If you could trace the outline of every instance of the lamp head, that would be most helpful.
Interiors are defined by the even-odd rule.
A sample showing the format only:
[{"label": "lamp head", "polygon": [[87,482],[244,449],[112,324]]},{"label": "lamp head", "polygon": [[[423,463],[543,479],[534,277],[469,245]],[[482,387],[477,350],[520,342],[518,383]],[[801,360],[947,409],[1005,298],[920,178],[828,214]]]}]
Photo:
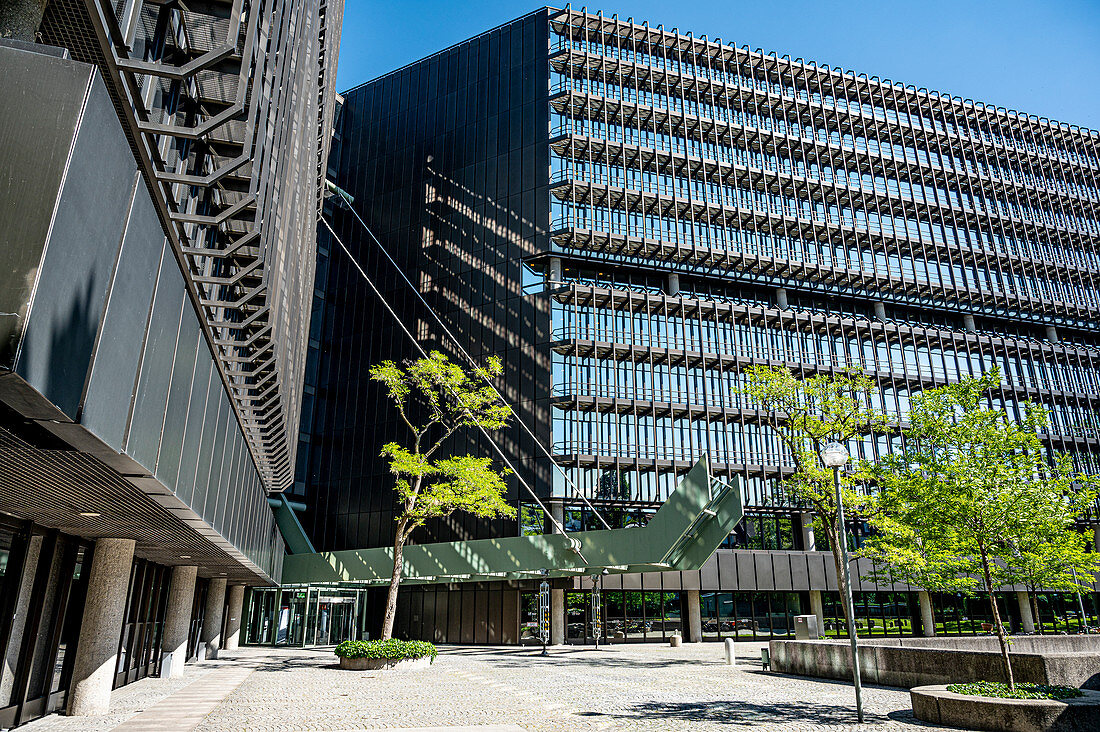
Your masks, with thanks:
[{"label": "lamp head", "polygon": [[846,464],[849,459],[849,454],[847,449],[841,442],[829,442],[822,450],[820,454],[822,460],[825,466],[831,468],[838,468]]}]

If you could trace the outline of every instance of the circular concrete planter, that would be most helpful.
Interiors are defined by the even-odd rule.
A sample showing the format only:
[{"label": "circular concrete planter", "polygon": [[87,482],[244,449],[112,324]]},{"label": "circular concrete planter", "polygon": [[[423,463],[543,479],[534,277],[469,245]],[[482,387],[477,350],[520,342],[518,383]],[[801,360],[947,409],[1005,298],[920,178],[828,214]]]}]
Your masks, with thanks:
[{"label": "circular concrete planter", "polygon": [[426,668],[431,665],[432,659],[429,655],[417,658],[391,659],[357,658],[339,658],[339,665],[341,669],[350,670],[392,670],[397,671],[416,670]]},{"label": "circular concrete planter", "polygon": [[991,730],[1009,732],[1086,732],[1100,730],[1100,691],[1082,690],[1083,697],[1061,700],[1042,700],[1008,699],[958,694],[947,690],[944,684],[911,688],[911,701],[914,714],[919,720],[952,727],[975,730]]}]

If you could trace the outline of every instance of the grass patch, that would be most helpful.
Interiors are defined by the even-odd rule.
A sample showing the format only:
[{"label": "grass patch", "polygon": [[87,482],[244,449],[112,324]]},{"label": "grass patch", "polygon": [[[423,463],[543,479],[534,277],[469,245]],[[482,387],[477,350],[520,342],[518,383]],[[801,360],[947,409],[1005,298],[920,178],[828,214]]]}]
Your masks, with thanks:
[{"label": "grass patch", "polygon": [[958,694],[999,698],[1022,699],[1062,699],[1075,698],[1083,696],[1080,690],[1072,687],[1025,683],[1017,683],[1015,690],[1009,690],[1007,683],[981,681],[967,684],[953,684],[946,686],[947,690]]},{"label": "grass patch", "polygon": [[351,659],[360,658],[397,660],[406,659],[414,659],[430,656],[433,662],[438,654],[436,647],[431,643],[423,641],[404,641],[396,639],[367,641],[344,641],[335,647],[334,652],[339,657]]}]

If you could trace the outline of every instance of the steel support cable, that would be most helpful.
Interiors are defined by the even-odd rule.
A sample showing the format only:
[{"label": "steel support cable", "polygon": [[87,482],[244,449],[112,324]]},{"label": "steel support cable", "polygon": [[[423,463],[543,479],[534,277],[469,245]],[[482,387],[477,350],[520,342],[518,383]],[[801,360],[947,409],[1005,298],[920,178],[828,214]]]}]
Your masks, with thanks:
[{"label": "steel support cable", "polygon": [[[478,366],[456,337],[444,323],[434,308],[429,304],[398,263],[396,262],[355,209],[348,197],[341,189],[334,187],[334,192],[346,205],[386,258],[393,266],[404,281],[431,315],[444,333],[473,367]],[[571,490],[596,516],[605,529],[611,529],[610,525],[553,458],[550,452],[524,421],[517,419],[517,423],[521,426],[564,479]],[[510,407],[509,403],[492,382],[485,376],[485,382],[502,402]]]},{"label": "steel support cable", "polygon": [[[387,311],[423,357],[427,359],[428,355],[418,340],[411,332],[370,278],[366,273],[323,215],[320,219]],[[482,425],[476,425],[480,431],[493,447],[507,467],[516,475],[517,479],[539,506],[550,518],[555,528],[562,534],[566,533],[563,525],[556,520],[531,487],[517,470],[499,445],[491,437]],[[578,545],[573,543],[574,551],[580,554]]]}]

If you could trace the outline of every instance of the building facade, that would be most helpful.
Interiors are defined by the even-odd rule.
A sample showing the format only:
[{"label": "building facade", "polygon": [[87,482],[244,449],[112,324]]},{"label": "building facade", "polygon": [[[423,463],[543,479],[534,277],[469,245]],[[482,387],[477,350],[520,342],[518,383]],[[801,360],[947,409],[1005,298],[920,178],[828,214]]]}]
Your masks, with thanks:
[{"label": "building facade", "polygon": [[[832,559],[815,544],[811,516],[779,486],[793,466],[781,445],[738,391],[745,366],[768,363],[808,375],[855,367],[877,378],[881,410],[903,422],[912,393],[999,367],[1003,379],[990,404],[1017,413],[1025,400],[1045,404],[1053,419],[1044,441],[1090,474],[1099,470],[1100,133],[859,74],[567,8],[538,11],[346,92],[330,167],[369,226],[471,354],[503,358],[502,389],[569,477],[557,473],[519,429],[506,430],[501,443],[571,531],[598,527],[570,482],[618,526],[641,523],[704,452],[718,476],[739,476],[749,517],[702,571],[609,577],[604,591],[604,630],[614,640],[662,638],[682,628],[689,636],[759,638],[792,633],[794,614],[815,612],[832,628],[838,612]],[[415,354],[343,254],[322,236],[307,383],[295,497],[307,505],[305,526],[321,551],[388,545],[392,540],[392,490],[378,450],[399,428],[365,373],[373,362]],[[533,587],[502,584],[409,588],[399,608],[400,634],[465,642],[521,639],[533,620]],[[938,632],[977,632],[986,611],[976,602],[862,581],[856,590],[865,633],[922,633],[921,604],[934,607]],[[337,232],[422,341],[450,351],[445,339],[349,211],[331,209]],[[414,537],[423,543],[550,528],[516,486],[519,524],[479,525],[457,516]],[[584,582],[557,587],[557,638],[584,641],[589,629]],[[1039,608],[1044,627],[1066,629],[1076,601],[1044,594]],[[1034,627],[1031,610],[1008,593],[1005,610],[1018,630]],[[892,448],[889,436],[851,444],[855,456],[873,459]]]},{"label": "building facade", "polygon": [[5,4],[0,37],[0,292],[0,728],[12,727],[58,709],[81,714],[105,713],[112,689],[148,675],[178,675],[186,662],[237,644],[246,586],[278,584],[285,549],[268,494],[290,487],[307,338],[306,310],[313,284],[317,220],[332,126],[335,63],[343,5],[322,0],[188,4],[48,1]]}]

